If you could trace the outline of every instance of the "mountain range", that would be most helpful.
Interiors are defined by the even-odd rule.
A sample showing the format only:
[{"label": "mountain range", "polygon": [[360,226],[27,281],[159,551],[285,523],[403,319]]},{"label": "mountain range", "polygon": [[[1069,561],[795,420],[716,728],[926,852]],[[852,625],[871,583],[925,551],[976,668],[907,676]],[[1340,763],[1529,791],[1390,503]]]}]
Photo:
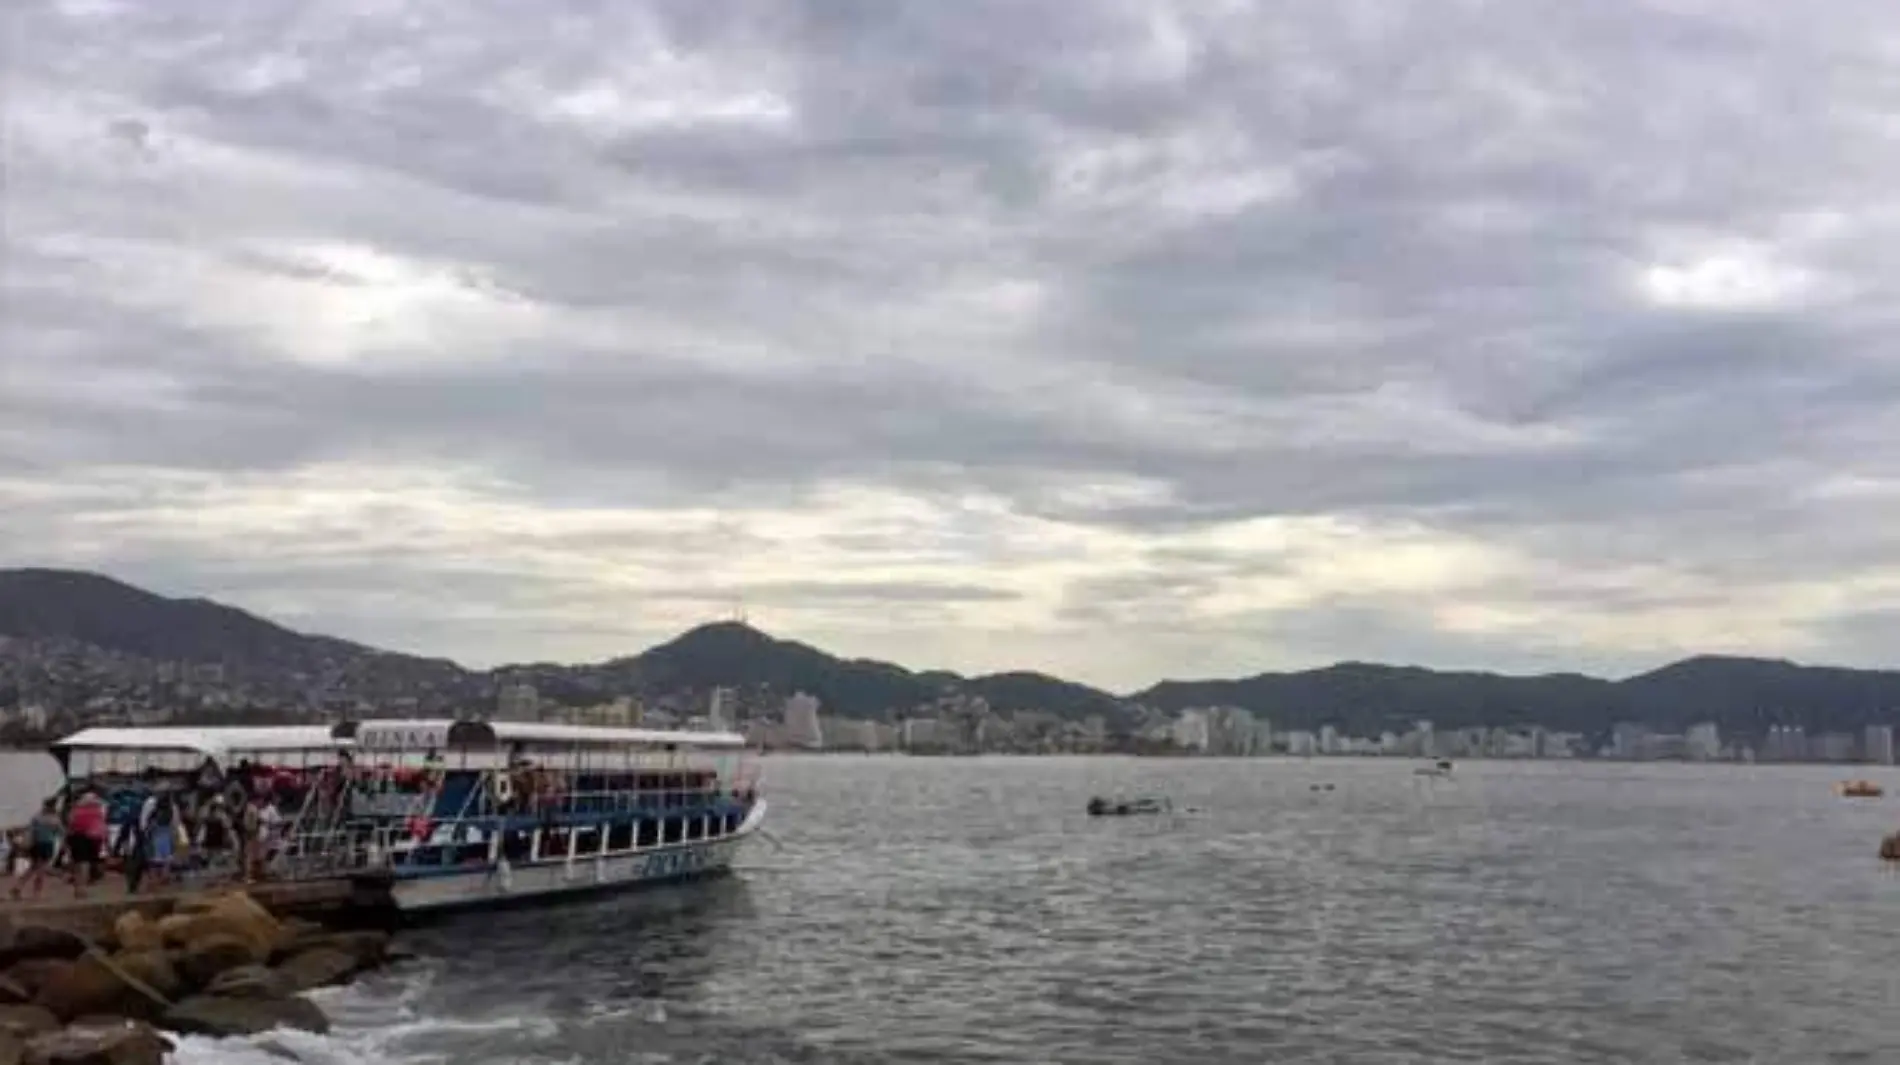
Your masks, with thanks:
[{"label": "mountain range", "polygon": [[1031,671],[965,676],[945,671],[916,671],[883,661],[844,658],[731,621],[702,625],[638,654],[589,665],[527,664],[474,672],[447,660],[389,652],[331,637],[299,633],[241,610],[201,598],[169,599],[95,573],[40,569],[0,570],[0,636],[22,641],[67,641],[143,660],[222,664],[239,675],[374,679],[383,695],[409,684],[491,694],[499,683],[525,679],[555,701],[592,702],[618,693],[650,698],[723,686],[808,692],[821,698],[829,713],[878,719],[925,704],[950,690],[984,697],[999,711],[1041,710],[1072,719],[1098,713],[1117,723],[1139,716],[1141,706],[1168,714],[1193,706],[1234,705],[1267,717],[1279,728],[1311,728],[1330,723],[1357,735],[1404,729],[1420,718],[1444,728],[1525,725],[1596,734],[1625,719],[1672,731],[1707,720],[1729,733],[1756,736],[1775,724],[1803,725],[1811,732],[1851,730],[1900,718],[1900,672],[1797,665],[1783,660],[1700,656],[1619,681],[1571,674],[1517,676],[1348,662],[1317,669],[1222,680],[1164,681],[1139,692],[1118,694]]}]

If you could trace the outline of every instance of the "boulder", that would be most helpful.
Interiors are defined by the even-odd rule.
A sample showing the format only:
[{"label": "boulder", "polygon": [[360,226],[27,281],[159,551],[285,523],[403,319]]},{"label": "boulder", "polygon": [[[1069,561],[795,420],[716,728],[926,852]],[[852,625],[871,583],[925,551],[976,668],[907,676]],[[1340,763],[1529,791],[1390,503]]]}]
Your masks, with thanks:
[{"label": "boulder", "polygon": [[250,943],[237,936],[220,933],[193,942],[176,956],[178,969],[186,982],[193,987],[205,987],[226,971],[257,963],[261,960]]},{"label": "boulder", "polygon": [[346,954],[355,959],[360,970],[378,967],[389,959],[391,939],[389,933],[366,930],[327,934],[302,941],[295,953],[299,954],[312,950],[322,949]]},{"label": "boulder", "polygon": [[223,972],[203,989],[204,995],[226,998],[253,998],[272,999],[288,997],[298,990],[291,978],[263,966],[247,965]]},{"label": "boulder", "polygon": [[17,1037],[0,1031],[0,1065],[23,1065],[26,1045],[24,1041]]},{"label": "boulder", "polygon": [[287,942],[295,942],[321,936],[328,930],[319,922],[297,917],[279,918],[279,923]]},{"label": "boulder", "polygon": [[112,937],[119,951],[134,952],[160,950],[166,945],[155,923],[136,910],[131,910],[120,915],[114,922]]},{"label": "boulder", "polygon": [[45,1033],[27,1042],[24,1065],[161,1065],[173,1047],[170,1041],[148,1025],[140,1022],[110,1018],[95,1018],[57,1032]]},{"label": "boulder", "polygon": [[361,962],[352,955],[324,947],[317,947],[295,956],[277,968],[276,974],[286,982],[294,993],[342,984],[362,969]]},{"label": "boulder", "polygon": [[85,952],[87,945],[83,938],[68,930],[34,925],[26,925],[0,933],[0,969],[7,969],[22,961],[44,959],[73,960]]},{"label": "boulder", "polygon": [[72,961],[50,958],[39,958],[19,962],[5,971],[5,979],[28,993],[25,1001],[29,1001],[52,976],[63,971],[71,965]]},{"label": "boulder", "polygon": [[116,955],[107,960],[91,955],[70,964],[66,970],[51,977],[35,996],[35,1003],[65,1021],[93,1013],[138,1018],[154,1017],[164,1009],[166,1002],[183,991],[183,984],[175,967],[163,952],[149,951]]},{"label": "boulder", "polygon": [[38,1006],[22,1005],[18,1006],[0,1006],[0,1035],[7,1035],[24,1040],[38,1034],[56,1029],[60,1026],[59,1019],[50,1012]]},{"label": "boulder", "polygon": [[175,913],[161,918],[155,922],[155,928],[165,946],[172,947],[183,947],[189,942],[189,932],[196,915]]},{"label": "boulder", "polygon": [[31,1002],[35,990],[29,988],[12,975],[0,974],[0,1005],[16,1005]]},{"label": "boulder", "polygon": [[180,1033],[224,1037],[254,1035],[280,1028],[288,1028],[326,1035],[330,1023],[318,1006],[304,998],[267,999],[237,999],[196,996],[180,1003],[165,1014],[161,1022],[165,1028]]},{"label": "boulder", "polygon": [[267,960],[272,951],[288,942],[288,936],[284,928],[271,913],[244,892],[233,892],[216,899],[213,908],[204,916],[219,919],[235,929],[242,929],[258,948],[260,962]]}]

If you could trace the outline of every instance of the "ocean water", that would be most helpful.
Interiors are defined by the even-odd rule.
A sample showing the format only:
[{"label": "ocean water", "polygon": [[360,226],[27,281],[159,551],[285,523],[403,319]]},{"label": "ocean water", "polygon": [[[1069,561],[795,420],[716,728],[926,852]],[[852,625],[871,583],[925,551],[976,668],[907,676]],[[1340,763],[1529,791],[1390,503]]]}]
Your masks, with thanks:
[{"label": "ocean water", "polygon": [[[1344,760],[933,759],[817,757],[765,761],[777,847],[755,843],[732,878],[568,905],[465,917],[406,933],[420,960],[323,996],[338,1028],[330,1037],[275,1036],[278,1046],[311,1063],[1089,1062],[1094,1063],[1874,1063],[1900,1060],[1900,877],[1874,860],[1878,837],[1900,825],[1900,799],[1853,802],[1831,794],[1841,769],[1464,762],[1451,780],[1413,777],[1409,763]],[[1091,793],[1160,792],[1199,810],[1170,817],[1089,820],[1081,811]],[[19,817],[53,775],[39,755],[0,755],[0,811]],[[281,1062],[261,1040],[188,1040],[179,1060],[214,1065]]]}]

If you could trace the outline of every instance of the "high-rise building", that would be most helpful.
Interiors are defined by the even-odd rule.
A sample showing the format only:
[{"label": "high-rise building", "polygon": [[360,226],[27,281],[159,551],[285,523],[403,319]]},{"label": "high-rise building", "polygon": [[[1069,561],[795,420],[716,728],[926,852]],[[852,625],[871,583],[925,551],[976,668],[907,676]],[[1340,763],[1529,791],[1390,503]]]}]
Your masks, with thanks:
[{"label": "high-rise building", "polygon": [[1893,727],[1885,725],[1870,725],[1864,730],[1862,758],[1869,763],[1885,765],[1895,764]]},{"label": "high-rise building", "polygon": [[783,706],[784,735],[787,746],[815,749],[823,746],[823,733],[819,714],[821,703],[816,697],[803,692],[799,692],[786,699]]},{"label": "high-rise building", "polygon": [[1719,759],[1721,751],[1719,727],[1715,723],[1705,722],[1691,726],[1685,734],[1684,751],[1685,758],[1690,761],[1713,761]]},{"label": "high-rise building", "polygon": [[1209,749],[1211,739],[1208,715],[1205,711],[1197,709],[1189,709],[1181,712],[1171,728],[1171,736],[1173,743],[1177,746],[1190,751],[1205,752]]}]

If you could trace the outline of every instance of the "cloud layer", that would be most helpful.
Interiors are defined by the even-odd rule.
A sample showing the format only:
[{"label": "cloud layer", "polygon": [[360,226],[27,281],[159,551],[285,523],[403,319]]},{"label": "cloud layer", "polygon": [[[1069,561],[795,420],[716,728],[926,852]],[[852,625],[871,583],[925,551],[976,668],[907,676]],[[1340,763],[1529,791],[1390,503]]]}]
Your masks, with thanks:
[{"label": "cloud layer", "polygon": [[1860,0],[1801,7],[1765,0],[1243,3],[550,3],[20,2],[9,13],[3,318],[0,325],[0,563],[94,566],[172,593],[209,594],[334,634],[476,662],[621,654],[742,602],[759,623],[842,651],[973,670],[1032,665],[1112,686],[1359,657],[1466,666],[1629,670],[1702,649],[1879,663],[1900,610],[1900,358],[1893,354],[1900,227],[1900,11]]}]

